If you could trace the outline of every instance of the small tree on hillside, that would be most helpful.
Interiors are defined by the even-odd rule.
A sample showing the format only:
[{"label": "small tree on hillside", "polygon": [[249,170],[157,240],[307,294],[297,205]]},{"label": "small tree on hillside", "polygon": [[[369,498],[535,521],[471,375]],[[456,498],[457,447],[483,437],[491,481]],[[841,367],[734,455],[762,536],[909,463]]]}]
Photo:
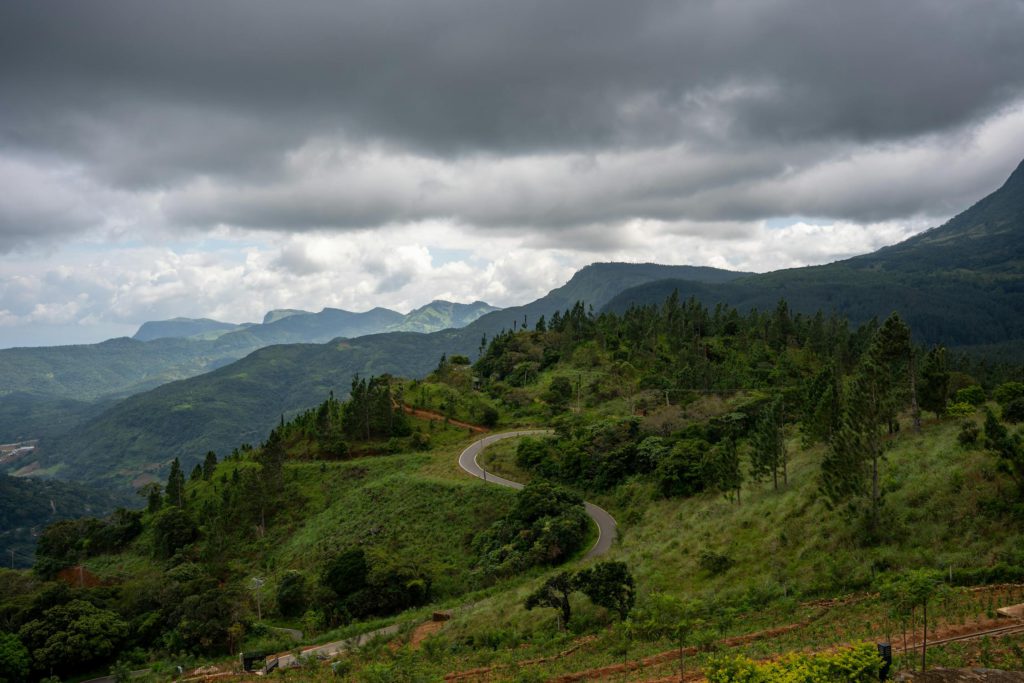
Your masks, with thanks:
[{"label": "small tree on hillside", "polygon": [[784,428],[784,407],[781,396],[776,396],[762,414],[756,425],[751,441],[751,475],[758,480],[770,476],[773,482],[773,488],[777,490],[780,469],[784,483],[788,483],[787,453]]},{"label": "small tree on hillside", "polygon": [[643,610],[637,610],[630,618],[627,627],[632,636],[642,640],[653,641],[664,639],[670,640],[677,646],[679,666],[679,680],[684,681],[685,663],[685,646],[695,632],[703,626],[706,608],[702,603],[663,593],[653,593],[649,597]]},{"label": "small tree on hillside", "polygon": [[531,610],[537,607],[548,607],[557,610],[559,630],[565,630],[571,618],[571,607],[569,599],[571,594],[576,588],[576,583],[572,574],[566,570],[549,578],[539,588],[529,595],[525,601],[524,605],[527,610]]},{"label": "small tree on hillside", "polygon": [[925,671],[928,628],[928,603],[943,591],[944,587],[941,573],[933,570],[922,569],[908,571],[887,580],[881,586],[881,596],[892,608],[894,612],[903,620],[909,619],[919,606],[922,610],[923,633],[921,651],[921,671]]},{"label": "small tree on hillside", "polygon": [[617,613],[621,621],[625,620],[634,606],[636,594],[634,579],[625,562],[600,562],[592,567],[584,569],[577,573],[575,580],[578,588],[595,604]]},{"label": "small tree on hillside", "polygon": [[921,384],[919,394],[921,408],[935,413],[938,418],[944,415],[949,396],[950,371],[949,371],[946,348],[939,346],[931,349],[925,356],[921,372]]},{"label": "small tree on hillside", "polygon": [[175,458],[172,462],[166,486],[166,494],[168,502],[179,507],[184,505],[185,478],[178,458]]}]

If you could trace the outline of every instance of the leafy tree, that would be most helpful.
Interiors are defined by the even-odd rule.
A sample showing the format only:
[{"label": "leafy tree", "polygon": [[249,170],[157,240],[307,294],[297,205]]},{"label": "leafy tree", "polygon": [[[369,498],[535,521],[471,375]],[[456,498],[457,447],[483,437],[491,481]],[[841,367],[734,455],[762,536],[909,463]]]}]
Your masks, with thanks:
[{"label": "leafy tree", "polygon": [[331,590],[339,601],[343,601],[352,594],[366,587],[369,568],[364,549],[356,548],[344,551],[328,561],[322,570],[320,580],[321,584]]},{"label": "leafy tree", "polygon": [[904,620],[908,619],[919,606],[923,612],[922,624],[923,628],[921,663],[921,670],[924,671],[926,667],[927,632],[928,622],[927,610],[929,601],[943,590],[942,573],[933,570],[921,569],[908,571],[890,578],[882,583],[880,591],[883,599],[890,604],[894,612]]},{"label": "leafy tree", "polygon": [[584,569],[577,573],[575,580],[578,589],[582,592],[595,604],[615,612],[619,615],[620,620],[625,620],[635,604],[636,591],[634,579],[625,562],[598,562],[592,567]]},{"label": "leafy tree", "polygon": [[172,461],[172,462],[165,489],[168,502],[179,507],[184,507],[185,480],[178,457]]},{"label": "leafy tree", "polygon": [[630,618],[628,629],[639,639],[650,641],[669,639],[676,645],[678,652],[680,682],[684,680],[684,660],[685,646],[695,631],[703,626],[706,609],[702,603],[659,592],[650,595],[644,608],[635,612]]},{"label": "leafy tree", "polygon": [[110,660],[112,656],[118,653],[128,634],[128,626],[115,612],[98,608],[84,600],[73,600],[69,603],[46,609],[41,618],[30,621],[20,628],[19,637],[31,653],[33,668],[41,672],[52,670],[62,675],[83,671]]},{"label": "leafy tree", "polygon": [[984,391],[981,386],[974,384],[958,390],[954,397],[954,402],[962,403],[966,403],[972,406],[980,406],[985,402],[986,396]]},{"label": "leafy tree", "polygon": [[197,526],[189,513],[179,507],[171,506],[162,510],[154,516],[152,523],[154,551],[156,556],[160,558],[170,558],[182,547],[196,540],[198,533]]},{"label": "leafy tree", "polygon": [[306,581],[304,575],[296,571],[289,571],[284,574],[279,583],[277,591],[277,600],[278,610],[283,616],[294,617],[302,615],[306,610]]},{"label": "leafy tree", "polygon": [[536,590],[526,598],[524,605],[527,610],[531,610],[537,607],[548,607],[557,610],[559,630],[565,630],[571,618],[570,594],[576,589],[574,577],[570,572],[561,572],[549,578]]},{"label": "leafy tree", "polygon": [[704,490],[706,484],[705,461],[711,446],[702,439],[691,438],[680,440],[672,447],[667,456],[661,459],[656,468],[655,475],[660,493],[665,497],[688,496]]},{"label": "leafy tree", "polygon": [[15,634],[0,632],[0,683],[21,683],[28,680],[30,665],[30,655],[27,649]]},{"label": "leafy tree", "polygon": [[1002,415],[1003,420],[1013,423],[1024,421],[1024,398],[1017,398],[1010,401],[1003,406]]},{"label": "leafy tree", "polygon": [[986,410],[986,418],[984,426],[985,442],[986,447],[998,456],[1000,470],[1009,475],[1017,486],[1019,498],[1024,499],[1024,441],[1020,434],[1011,434],[1003,424],[999,421],[991,410]]},{"label": "leafy tree", "polygon": [[920,403],[922,409],[935,413],[939,418],[944,414],[949,396],[950,373],[949,369],[946,348],[939,346],[935,346],[926,355],[922,365],[921,376]]},{"label": "leafy tree", "polygon": [[568,378],[563,376],[553,378],[547,390],[542,396],[543,400],[547,403],[553,412],[563,412],[568,406],[572,398],[573,392],[572,384]]},{"label": "leafy tree", "polygon": [[1000,405],[1004,407],[1013,400],[1024,398],[1024,382],[1014,381],[1003,383],[993,391],[993,397]]}]

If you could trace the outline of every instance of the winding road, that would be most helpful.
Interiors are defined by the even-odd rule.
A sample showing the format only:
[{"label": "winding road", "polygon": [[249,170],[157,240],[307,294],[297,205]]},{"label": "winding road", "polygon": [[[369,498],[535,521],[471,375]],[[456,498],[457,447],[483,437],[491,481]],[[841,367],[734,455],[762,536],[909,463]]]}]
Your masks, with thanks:
[{"label": "winding road", "polygon": [[[459,465],[466,472],[487,482],[516,489],[522,489],[524,485],[518,482],[512,481],[483,470],[477,461],[478,455],[488,446],[502,439],[533,435],[550,434],[549,430],[527,430],[500,433],[487,436],[470,444],[459,456]],[[601,556],[608,552],[617,535],[617,526],[613,517],[605,510],[589,502],[584,502],[586,513],[597,525],[599,534],[596,542],[582,559],[588,559]]]}]

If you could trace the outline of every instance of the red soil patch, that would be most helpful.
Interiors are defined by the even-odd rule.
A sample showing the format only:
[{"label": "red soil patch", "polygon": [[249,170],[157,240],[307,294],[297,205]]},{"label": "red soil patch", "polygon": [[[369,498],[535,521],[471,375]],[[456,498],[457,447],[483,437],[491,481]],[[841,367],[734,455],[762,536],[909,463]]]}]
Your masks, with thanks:
[{"label": "red soil patch", "polygon": [[63,569],[57,574],[57,578],[72,587],[86,587],[91,588],[103,585],[104,582],[98,577],[82,566],[74,566]]}]

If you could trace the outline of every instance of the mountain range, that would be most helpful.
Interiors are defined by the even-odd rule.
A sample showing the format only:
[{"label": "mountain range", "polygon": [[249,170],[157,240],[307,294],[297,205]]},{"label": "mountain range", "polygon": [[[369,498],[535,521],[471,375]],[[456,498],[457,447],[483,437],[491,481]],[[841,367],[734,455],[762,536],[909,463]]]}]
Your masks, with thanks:
[{"label": "mountain range", "polygon": [[[300,327],[315,340],[343,320],[354,330],[353,316],[386,327],[394,314],[378,308],[359,315],[327,309],[318,314],[288,311],[266,323],[227,332],[212,341],[187,338],[157,339],[146,344],[228,344],[235,348],[273,342],[230,364],[209,362],[206,373],[166,384],[94,410],[62,433],[41,436],[36,472],[80,480],[129,481],[146,472],[158,472],[176,456],[189,467],[211,449],[221,453],[242,442],[259,440],[282,417],[316,404],[332,391],[345,396],[353,376],[388,373],[415,378],[429,373],[443,353],[476,356],[484,340],[505,329],[535,324],[538,319],[583,301],[594,311],[622,311],[632,305],[660,304],[673,290],[709,304],[726,303],[742,309],[770,309],[783,297],[798,313],[835,312],[857,324],[898,310],[909,323],[918,342],[968,348],[986,343],[1018,354],[1024,347],[1024,167],[1022,163],[1001,188],[943,225],[893,246],[831,264],[756,274],[697,267],[612,263],[593,264],[579,271],[569,282],[533,303],[483,314],[462,328],[422,333],[431,327],[424,322],[417,332],[389,331],[320,343],[284,343]],[[113,355],[144,342],[115,339],[88,351]],[[73,387],[58,371],[51,380]]]}]

